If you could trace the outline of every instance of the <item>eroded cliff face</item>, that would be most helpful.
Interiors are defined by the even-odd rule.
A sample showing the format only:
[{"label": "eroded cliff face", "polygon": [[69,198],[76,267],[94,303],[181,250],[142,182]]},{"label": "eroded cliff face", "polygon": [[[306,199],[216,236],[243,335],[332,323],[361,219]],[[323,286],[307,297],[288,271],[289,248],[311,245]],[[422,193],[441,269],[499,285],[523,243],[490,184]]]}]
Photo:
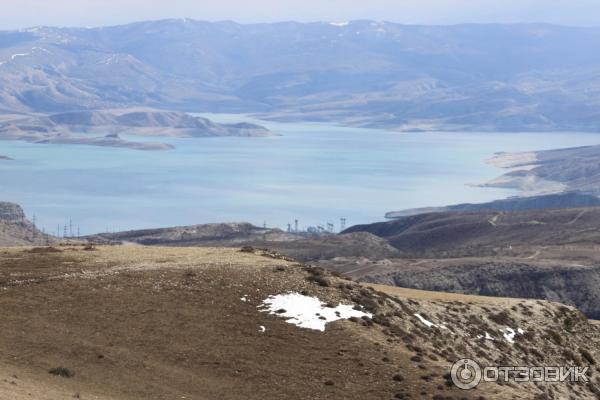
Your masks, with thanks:
[{"label": "eroded cliff face", "polygon": [[44,234],[36,228],[32,222],[28,220],[22,207],[17,204],[8,202],[0,202],[0,246],[13,246],[39,244],[53,241],[52,237]]},{"label": "eroded cliff face", "polygon": [[22,208],[18,205],[14,203],[6,202],[0,202],[0,222],[14,222],[12,223],[18,222],[22,223],[26,221],[26,217],[24,212]]}]

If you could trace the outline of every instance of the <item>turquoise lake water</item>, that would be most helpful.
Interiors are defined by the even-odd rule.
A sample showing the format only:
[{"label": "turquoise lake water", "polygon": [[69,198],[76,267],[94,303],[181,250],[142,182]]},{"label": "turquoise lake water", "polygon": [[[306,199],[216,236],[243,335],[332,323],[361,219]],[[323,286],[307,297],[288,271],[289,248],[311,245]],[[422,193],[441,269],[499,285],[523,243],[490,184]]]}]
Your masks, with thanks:
[{"label": "turquoise lake water", "polygon": [[[503,171],[485,164],[485,160],[500,151],[527,151],[600,143],[600,134],[568,133],[418,133],[403,134],[371,129],[360,129],[310,123],[276,123],[259,121],[281,136],[265,138],[242,138],[152,139],[175,144],[176,150],[154,152],[75,145],[46,145],[0,140],[0,153],[16,160],[0,162],[0,200],[17,202],[24,207],[29,217],[35,215],[39,225],[53,233],[71,218],[83,235],[97,232],[215,222],[249,222],[284,228],[297,217],[302,227],[333,222],[338,229],[340,217],[346,217],[348,225],[383,220],[384,212],[407,208],[487,201],[512,195],[511,191],[470,187],[465,184],[485,181],[500,175]],[[248,121],[248,117],[237,115],[207,115],[220,122]]]}]

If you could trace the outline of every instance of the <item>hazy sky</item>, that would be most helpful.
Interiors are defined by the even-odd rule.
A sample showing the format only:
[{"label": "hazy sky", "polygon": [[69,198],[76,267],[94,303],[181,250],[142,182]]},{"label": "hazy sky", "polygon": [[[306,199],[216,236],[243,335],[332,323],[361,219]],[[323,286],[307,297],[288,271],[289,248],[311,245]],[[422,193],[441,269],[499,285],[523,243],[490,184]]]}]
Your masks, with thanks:
[{"label": "hazy sky", "polygon": [[0,0],[0,30],[39,25],[95,26],[117,24],[140,20],[187,17],[205,20],[234,20],[240,22],[269,22],[287,20],[300,21],[370,19],[407,23],[428,24],[451,24],[469,22],[483,23],[498,22],[546,22],[567,25],[600,25],[600,0],[170,0],[166,1],[146,0]]}]

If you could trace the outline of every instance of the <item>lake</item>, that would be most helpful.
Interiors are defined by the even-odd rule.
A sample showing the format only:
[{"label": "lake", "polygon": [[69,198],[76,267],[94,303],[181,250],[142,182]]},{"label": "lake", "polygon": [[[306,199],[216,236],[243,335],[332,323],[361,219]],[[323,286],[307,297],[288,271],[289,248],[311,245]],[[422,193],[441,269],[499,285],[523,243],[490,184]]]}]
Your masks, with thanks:
[{"label": "lake", "polygon": [[30,218],[35,214],[38,225],[53,233],[70,219],[85,234],[107,231],[219,222],[249,222],[284,228],[297,217],[300,227],[332,222],[338,230],[340,218],[345,216],[348,225],[382,220],[385,212],[407,208],[444,205],[463,202],[482,202],[513,195],[509,190],[470,187],[465,184],[482,182],[494,178],[504,172],[484,163],[494,152],[538,150],[600,143],[600,135],[581,133],[396,133],[373,129],[349,128],[317,123],[277,123],[253,120],[243,115],[204,115],[221,122],[253,121],[267,126],[281,136],[265,138],[236,138],[156,139],[176,145],[176,150],[153,152],[89,146],[32,144],[14,141],[0,141],[0,154],[12,157],[15,161],[0,161],[0,200],[22,204]]}]

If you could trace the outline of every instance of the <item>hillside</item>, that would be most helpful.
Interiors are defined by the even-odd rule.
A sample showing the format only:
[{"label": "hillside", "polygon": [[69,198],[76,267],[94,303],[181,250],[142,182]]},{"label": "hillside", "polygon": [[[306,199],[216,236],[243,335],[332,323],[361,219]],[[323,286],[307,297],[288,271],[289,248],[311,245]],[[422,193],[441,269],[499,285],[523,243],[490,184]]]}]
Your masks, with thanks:
[{"label": "hillside", "polygon": [[352,227],[346,232],[368,232],[388,241],[399,252],[399,256],[386,258],[342,257],[320,260],[319,265],[364,281],[420,289],[494,296],[544,299],[575,305],[591,318],[600,318],[600,275],[598,251],[600,236],[600,207],[573,209],[534,210],[518,212],[447,212],[426,214],[399,218],[391,222]]},{"label": "hillside", "polygon": [[0,109],[9,112],[59,112],[71,110],[142,106],[193,111],[262,113],[264,117],[280,120],[334,121],[342,124],[399,130],[552,131],[557,130],[598,131],[599,78],[600,56],[592,50],[600,44],[600,29],[563,27],[543,24],[429,26],[402,25],[388,22],[356,21],[345,23],[284,23],[243,25],[230,22],[205,22],[186,19],[142,22],[119,26],[84,29],[39,27],[0,33]]},{"label": "hillside", "polygon": [[48,242],[53,242],[53,238],[42,233],[27,219],[23,210],[19,205],[7,202],[0,202],[0,246],[6,246],[29,245],[38,243],[42,244]]},{"label": "hillside", "polygon": [[453,257],[495,255],[514,248],[514,254],[519,254],[517,249],[535,246],[550,246],[575,244],[596,245],[600,244],[600,207],[585,208],[534,210],[515,212],[496,212],[492,211],[472,212],[447,212],[423,214],[399,218],[394,221],[355,226],[348,229],[343,233],[367,232],[385,239],[407,257]]},{"label": "hillside", "polygon": [[0,122],[0,139],[10,139],[23,140],[36,143],[82,144],[117,147],[124,147],[142,150],[164,150],[172,148],[172,145],[161,143],[132,141],[121,139],[118,134],[138,136],[206,137],[227,136],[271,136],[272,132],[261,126],[247,123],[229,124],[217,124],[205,118],[197,117],[185,113],[169,111],[141,109],[126,109],[122,110],[92,111],[76,111],[45,115],[21,116],[11,119],[6,118]]},{"label": "hillside", "polygon": [[468,203],[452,205],[440,207],[429,207],[387,212],[385,217],[391,219],[400,218],[408,216],[438,212],[469,212],[492,211],[500,212],[511,211],[542,210],[546,209],[573,208],[600,206],[600,197],[575,191],[545,195],[507,198],[484,203],[478,203],[474,204]]},{"label": "hillside", "polygon": [[401,254],[385,240],[374,235],[362,232],[343,235],[326,234],[316,235],[301,233],[290,233],[284,232],[279,229],[262,228],[246,223],[222,223],[220,224],[207,224],[157,229],[151,229],[99,234],[86,237],[89,241],[100,244],[117,243],[184,247],[189,246],[208,246],[227,247],[245,246],[270,249],[302,261],[312,261],[343,256],[352,257],[359,257],[382,258],[399,256]]},{"label": "hillside", "polygon": [[[16,248],[0,250],[0,306],[3,311],[3,333],[0,337],[0,398],[19,399],[93,398],[114,400],[183,398],[194,399],[433,399],[512,399],[563,398],[573,395],[580,399],[596,399],[598,380],[594,370],[590,384],[483,383],[470,392],[453,388],[449,373],[453,362],[467,356],[485,365],[589,365],[600,358],[600,332],[574,309],[552,303],[513,299],[507,303],[473,298],[431,296],[406,292],[379,293],[360,284],[262,252],[241,252],[235,249],[116,246],[86,250],[82,247],[64,246],[57,248]],[[298,320],[290,317],[301,311],[291,301],[282,310],[267,306],[291,292],[296,299],[315,298],[324,320],[308,313]],[[344,319],[342,303],[353,311],[373,316]]]},{"label": "hillside", "polygon": [[490,187],[506,187],[519,189],[526,194],[537,193],[549,193],[565,191],[578,191],[595,195],[600,194],[600,145],[523,153],[500,153],[488,161],[492,165],[511,169],[511,171],[483,185]]}]

